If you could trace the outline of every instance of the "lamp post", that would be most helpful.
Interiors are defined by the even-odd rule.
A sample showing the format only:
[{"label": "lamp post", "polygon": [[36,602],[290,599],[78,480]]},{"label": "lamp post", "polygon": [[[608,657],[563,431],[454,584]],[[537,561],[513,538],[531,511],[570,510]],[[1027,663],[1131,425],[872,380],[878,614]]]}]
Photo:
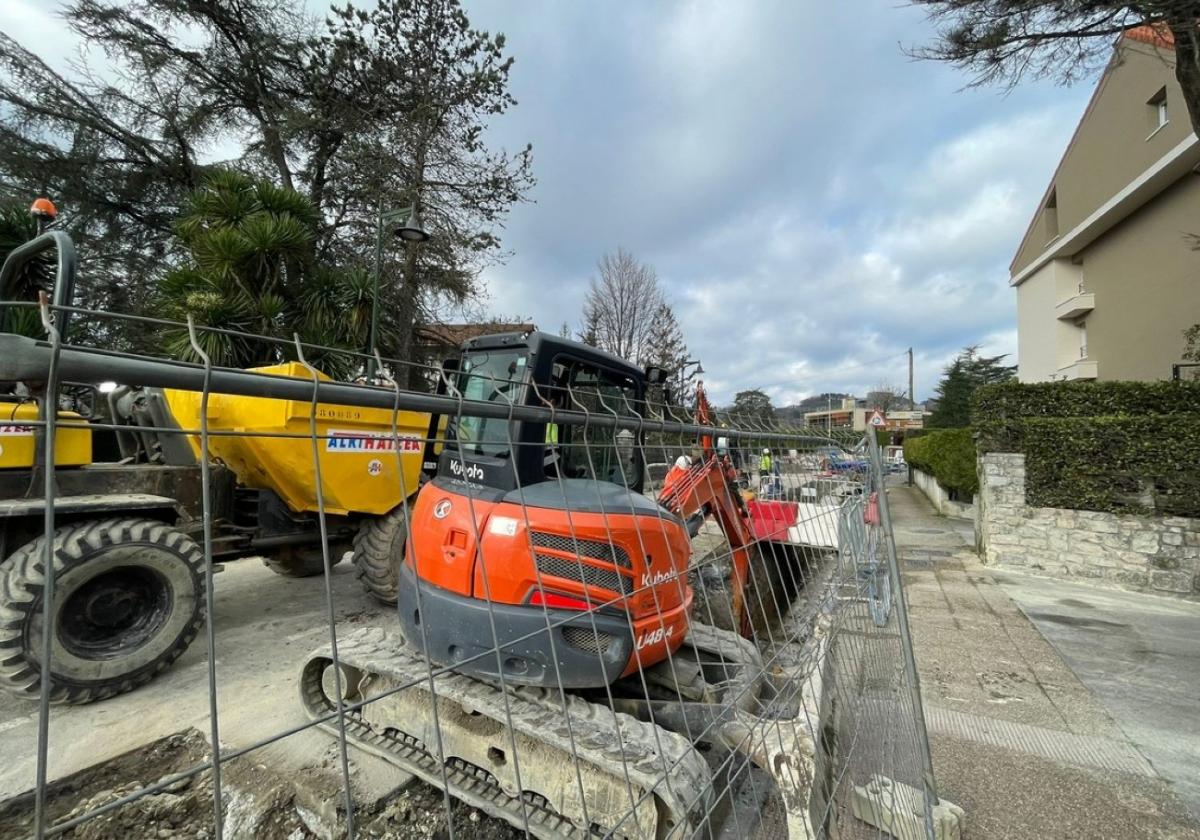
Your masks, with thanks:
[{"label": "lamp post", "polygon": [[[367,369],[367,380],[369,384],[375,377],[376,367],[374,352],[376,347],[378,328],[378,318],[381,272],[385,225],[400,225],[393,232],[401,240],[412,243],[424,242],[430,238],[430,234],[422,227],[421,220],[415,203],[405,208],[385,211],[381,200],[378,207],[377,220],[377,233],[370,328],[367,351],[368,356]],[[413,282],[411,277],[402,278],[403,282]]]}]

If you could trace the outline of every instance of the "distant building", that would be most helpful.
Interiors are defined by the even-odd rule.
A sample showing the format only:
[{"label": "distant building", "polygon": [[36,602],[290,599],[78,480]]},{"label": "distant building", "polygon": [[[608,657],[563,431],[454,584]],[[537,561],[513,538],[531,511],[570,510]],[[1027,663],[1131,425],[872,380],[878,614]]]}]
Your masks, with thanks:
[{"label": "distant building", "polygon": [[[865,431],[875,413],[875,409],[867,407],[867,402],[853,397],[845,397],[839,406],[817,411],[809,411],[804,414],[805,425],[836,430]],[[881,413],[883,424],[877,427],[888,431],[899,432],[923,428],[927,412],[919,406],[915,409],[896,409]]]},{"label": "distant building", "polygon": [[1193,131],[1174,72],[1175,53],[1169,33],[1144,27],[1126,32],[1115,44],[1113,55],[1038,207],[1011,265],[1010,282],[1018,292],[1018,378],[1024,382],[1084,379],[1152,380],[1168,378],[1183,349],[1182,330],[1200,321],[1200,255],[1184,237],[1200,232],[1200,145]]}]

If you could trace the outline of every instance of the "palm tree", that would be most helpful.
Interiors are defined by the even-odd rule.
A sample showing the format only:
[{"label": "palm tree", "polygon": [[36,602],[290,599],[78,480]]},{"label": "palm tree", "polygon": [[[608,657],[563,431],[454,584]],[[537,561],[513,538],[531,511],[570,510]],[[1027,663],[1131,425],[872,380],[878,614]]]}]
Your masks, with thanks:
[{"label": "palm tree", "polygon": [[[334,377],[345,378],[353,374],[359,362],[339,350],[354,350],[364,346],[370,319],[371,279],[362,269],[338,270],[316,263],[312,253],[318,216],[311,202],[299,193],[229,170],[216,170],[190,198],[187,210],[174,229],[189,258],[184,265],[168,271],[158,286],[163,312],[171,319],[183,321],[190,314],[198,324],[242,332],[245,336],[202,331],[199,342],[216,365],[244,367],[275,363],[294,356],[291,346],[254,339],[250,334],[289,339],[297,332],[305,342],[327,346],[335,350],[305,352],[308,359]],[[186,360],[196,358],[185,330],[171,329],[165,335],[164,350]]]}]

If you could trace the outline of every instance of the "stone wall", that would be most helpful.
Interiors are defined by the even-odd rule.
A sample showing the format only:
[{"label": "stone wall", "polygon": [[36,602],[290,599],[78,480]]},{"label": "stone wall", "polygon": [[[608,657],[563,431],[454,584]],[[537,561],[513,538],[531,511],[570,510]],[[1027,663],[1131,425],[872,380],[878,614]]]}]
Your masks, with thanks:
[{"label": "stone wall", "polygon": [[943,515],[962,519],[975,520],[975,510],[974,505],[950,500],[948,492],[939,484],[934,476],[914,467],[912,468],[913,482],[931,502],[936,510]]},{"label": "stone wall", "polygon": [[976,497],[979,546],[985,563],[1132,590],[1200,600],[1200,519],[1173,517],[1148,517],[1066,509],[1029,507],[1025,502],[1025,455],[992,453],[979,457],[980,492]]}]

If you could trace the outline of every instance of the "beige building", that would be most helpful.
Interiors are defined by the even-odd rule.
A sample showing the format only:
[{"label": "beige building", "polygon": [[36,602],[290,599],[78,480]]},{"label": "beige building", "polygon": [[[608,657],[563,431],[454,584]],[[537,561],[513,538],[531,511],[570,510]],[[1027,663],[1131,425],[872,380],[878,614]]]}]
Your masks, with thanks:
[{"label": "beige building", "polygon": [[[804,413],[805,425],[815,427],[864,432],[876,412],[851,396],[842,400],[839,406],[834,406],[827,410],[812,411]],[[926,415],[919,405],[917,410],[890,410],[883,414],[884,423],[880,428],[891,431],[903,431],[923,428]]]},{"label": "beige building", "polygon": [[1200,255],[1187,235],[1200,235],[1200,144],[1192,130],[1174,73],[1175,54],[1169,39],[1143,27],[1122,36],[1010,266],[1010,283],[1017,288],[1019,380],[1026,382],[1075,379],[1150,380],[1171,378],[1171,364],[1180,361],[1184,329],[1200,321]]}]

